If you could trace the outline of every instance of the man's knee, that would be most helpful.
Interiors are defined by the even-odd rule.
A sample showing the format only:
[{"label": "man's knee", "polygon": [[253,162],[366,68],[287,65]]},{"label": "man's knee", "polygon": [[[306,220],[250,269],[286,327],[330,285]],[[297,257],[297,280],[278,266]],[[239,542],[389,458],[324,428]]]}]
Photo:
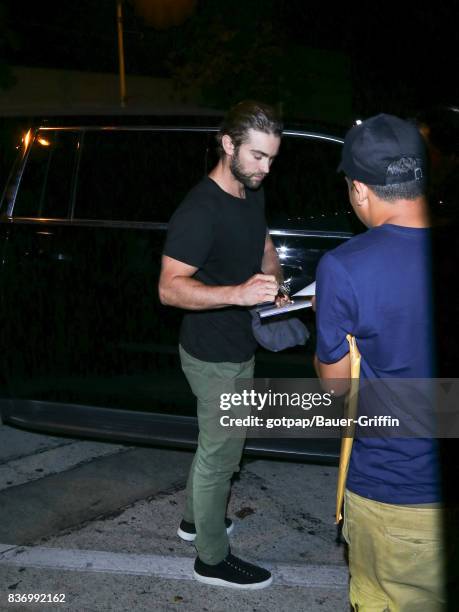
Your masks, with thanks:
[{"label": "man's knee", "polygon": [[208,475],[219,478],[230,477],[235,472],[239,471],[239,466],[242,452],[242,448],[240,452],[229,454],[226,452],[222,453],[217,451],[204,454],[198,454],[194,469],[195,474]]}]

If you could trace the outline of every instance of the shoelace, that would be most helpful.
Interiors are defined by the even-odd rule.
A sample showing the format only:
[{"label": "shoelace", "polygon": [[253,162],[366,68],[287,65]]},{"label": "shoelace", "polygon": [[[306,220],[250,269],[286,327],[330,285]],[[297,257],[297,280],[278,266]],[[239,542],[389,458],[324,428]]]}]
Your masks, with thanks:
[{"label": "shoelace", "polygon": [[241,573],[243,573],[249,576],[253,576],[253,573],[252,573],[241,568],[240,566],[234,565],[229,561],[225,560],[225,563],[237,571],[238,571]]}]

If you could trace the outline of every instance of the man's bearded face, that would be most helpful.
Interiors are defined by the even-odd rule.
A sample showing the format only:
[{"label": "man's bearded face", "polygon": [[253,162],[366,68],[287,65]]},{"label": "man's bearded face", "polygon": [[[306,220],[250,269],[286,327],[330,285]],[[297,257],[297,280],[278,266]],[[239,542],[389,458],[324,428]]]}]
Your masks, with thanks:
[{"label": "man's bearded face", "polygon": [[266,175],[267,174],[258,168],[250,168],[248,163],[245,164],[241,158],[240,151],[240,147],[235,149],[234,154],[231,160],[230,167],[231,171],[237,180],[241,182],[246,187],[252,189],[257,189],[261,184]]}]

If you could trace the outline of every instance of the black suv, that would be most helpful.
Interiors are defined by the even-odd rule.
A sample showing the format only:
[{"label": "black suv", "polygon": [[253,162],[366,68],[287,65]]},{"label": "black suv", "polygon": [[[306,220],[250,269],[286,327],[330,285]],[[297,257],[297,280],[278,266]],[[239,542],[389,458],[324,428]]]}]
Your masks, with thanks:
[{"label": "black suv", "polygon": [[[178,356],[178,334],[182,311],[161,306],[157,293],[160,260],[168,219],[188,190],[208,172],[216,161],[214,120],[140,119],[70,120],[47,121],[30,129],[24,136],[20,154],[4,192],[0,212],[2,340],[2,375],[6,388],[2,411],[4,422],[37,430],[115,440],[192,446],[196,441],[195,401],[181,371]],[[343,138],[326,130],[285,129],[280,152],[264,185],[270,231],[293,291],[312,281],[320,255],[352,236],[352,217],[343,180],[336,173]],[[273,354],[258,350],[256,375],[260,377],[313,377],[310,347]],[[316,460],[334,460],[337,455],[337,440],[251,439],[246,449],[273,454],[292,454]],[[313,330],[313,313],[302,311],[306,324]]]}]

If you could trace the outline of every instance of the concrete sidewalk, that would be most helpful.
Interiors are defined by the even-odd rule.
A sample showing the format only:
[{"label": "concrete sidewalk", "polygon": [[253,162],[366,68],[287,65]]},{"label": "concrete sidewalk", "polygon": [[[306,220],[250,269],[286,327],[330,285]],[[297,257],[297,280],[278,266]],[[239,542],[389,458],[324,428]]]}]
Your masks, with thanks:
[{"label": "concrete sidewalk", "polygon": [[[35,441],[34,460],[26,453],[21,467],[21,454],[10,449],[5,453],[19,471],[44,470],[44,476],[1,491],[11,511],[5,516],[4,536],[9,536],[0,551],[0,610],[64,610],[72,612],[134,612],[146,610],[172,610],[220,612],[300,611],[347,612],[347,568],[344,558],[344,546],[337,543],[337,532],[334,523],[334,502],[337,468],[274,460],[246,460],[234,484],[228,514],[236,523],[231,539],[232,553],[273,569],[275,580],[271,587],[261,591],[241,591],[203,585],[191,579],[195,551],[193,545],[179,540],[176,531],[184,503],[184,485],[192,456],[191,452],[161,449],[108,448],[96,443],[65,441],[71,454],[62,458],[62,472],[49,472],[50,454],[58,452],[59,438],[51,438],[49,447],[41,437]],[[8,596],[34,593],[65,594],[65,602],[57,604],[27,604],[8,601]],[[95,492],[105,502],[99,507],[91,506]],[[29,535],[38,534],[34,540],[24,538],[26,525]],[[52,518],[57,512],[60,517],[57,525]]]}]

